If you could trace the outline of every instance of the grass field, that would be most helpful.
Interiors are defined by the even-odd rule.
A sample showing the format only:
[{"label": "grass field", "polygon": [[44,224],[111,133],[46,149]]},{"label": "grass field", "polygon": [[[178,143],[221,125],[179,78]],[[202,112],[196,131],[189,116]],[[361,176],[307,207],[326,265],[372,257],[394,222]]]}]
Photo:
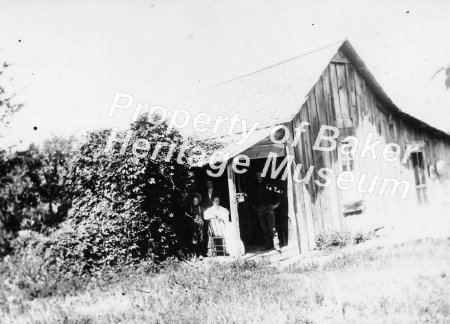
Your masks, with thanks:
[{"label": "grass field", "polygon": [[388,245],[366,244],[341,249],[327,255],[305,258],[294,264],[280,268],[271,266],[236,262],[220,263],[210,260],[168,264],[159,274],[147,274],[143,271],[127,271],[105,280],[93,282],[86,288],[68,295],[60,295],[30,300],[20,296],[6,296],[1,306],[1,323],[118,323],[215,323],[219,322],[236,323],[450,323],[450,239],[429,239]]}]

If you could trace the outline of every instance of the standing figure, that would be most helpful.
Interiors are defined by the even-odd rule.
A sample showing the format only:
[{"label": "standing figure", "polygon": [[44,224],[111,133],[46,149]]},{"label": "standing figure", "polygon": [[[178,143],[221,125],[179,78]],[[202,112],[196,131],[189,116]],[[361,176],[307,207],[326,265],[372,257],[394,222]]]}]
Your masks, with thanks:
[{"label": "standing figure", "polygon": [[213,198],[217,196],[218,197],[220,197],[220,195],[214,187],[213,181],[211,180],[207,180],[206,183],[206,189],[204,193],[203,191],[203,198],[201,204],[203,209],[205,210],[213,206]]},{"label": "standing figure", "polygon": [[201,259],[206,255],[204,248],[204,221],[203,210],[200,205],[201,195],[197,193],[195,193],[191,203],[184,214],[190,218],[190,226],[192,237],[192,245],[194,246],[194,250],[197,256]]},{"label": "standing figure", "polygon": [[279,252],[281,251],[275,223],[275,215],[274,210],[279,206],[281,198],[281,193],[282,191],[264,182],[260,172],[256,172],[255,176],[256,178],[256,185],[253,199],[252,206],[256,211],[264,237],[265,247],[264,245],[264,250],[268,250],[274,248]]}]

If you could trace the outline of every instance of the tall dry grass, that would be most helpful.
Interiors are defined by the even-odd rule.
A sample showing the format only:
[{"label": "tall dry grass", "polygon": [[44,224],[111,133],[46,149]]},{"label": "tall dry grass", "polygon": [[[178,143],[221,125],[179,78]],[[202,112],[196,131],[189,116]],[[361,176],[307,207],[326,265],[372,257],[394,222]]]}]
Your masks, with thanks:
[{"label": "tall dry grass", "polygon": [[[39,298],[24,298],[19,290],[9,290],[0,297],[1,311],[0,320],[5,323],[204,323],[441,323],[450,323],[450,240],[440,239],[429,239],[388,246],[370,246],[337,250],[327,256],[304,258],[299,262],[282,269],[272,266],[233,262],[220,263],[213,260],[168,263],[159,273],[148,271],[146,267],[123,271],[106,279],[100,278],[91,281],[80,290],[72,290],[68,293]],[[2,282],[9,279],[2,277]]]}]

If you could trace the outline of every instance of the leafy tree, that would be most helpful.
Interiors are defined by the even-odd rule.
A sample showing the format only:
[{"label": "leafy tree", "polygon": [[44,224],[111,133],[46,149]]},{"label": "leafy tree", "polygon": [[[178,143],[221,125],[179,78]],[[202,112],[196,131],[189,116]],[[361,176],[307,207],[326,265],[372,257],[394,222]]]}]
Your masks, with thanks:
[{"label": "leafy tree", "polygon": [[39,156],[39,152],[37,146],[31,145],[29,149],[23,152],[11,153],[1,152],[0,169],[0,212],[2,215],[2,221],[7,229],[14,231],[19,230],[22,226],[25,219],[33,219],[40,218],[43,210],[39,210],[39,197],[37,193],[37,188],[40,182],[40,176],[39,171],[42,166]]},{"label": "leafy tree", "polygon": [[432,81],[440,72],[445,71],[445,85],[447,89],[447,91],[450,87],[450,65],[446,67],[442,67],[437,70],[433,75],[431,79]]},{"label": "leafy tree", "polygon": [[[10,121],[10,117],[15,113],[19,111],[24,105],[16,103],[14,101],[15,94],[8,93],[3,85],[0,85],[0,126],[8,126]],[[5,75],[6,70],[11,66],[5,62],[0,68],[0,78],[1,76],[0,82],[3,83]]]},{"label": "leafy tree", "polygon": [[[8,126],[9,122],[11,116],[22,108],[23,104],[18,104],[13,102],[14,95],[9,94],[6,90],[2,83],[0,85],[0,130],[4,127]],[[4,222],[5,215],[0,208],[0,255],[4,254],[7,250],[8,240],[11,236],[5,226]],[[7,63],[3,63],[0,67],[0,82],[4,82],[5,72],[9,66]],[[2,166],[6,153],[0,149],[0,165]],[[2,175],[2,169],[0,166],[0,179]],[[0,137],[2,137],[1,132]],[[2,195],[1,191],[0,195]]]},{"label": "leafy tree", "polygon": [[[47,231],[49,227],[62,221],[67,213],[69,203],[66,182],[70,156],[73,152],[74,138],[67,139],[54,137],[44,143],[42,148],[33,144],[25,151],[10,152],[0,151],[0,220],[3,236],[9,236],[8,241],[20,230],[29,229],[37,231]],[[0,252],[4,253],[8,251],[8,242],[3,241],[0,245]]]},{"label": "leafy tree", "polygon": [[50,139],[45,141],[41,150],[41,154],[40,158],[42,163],[45,166],[42,170],[42,182],[39,187],[39,195],[42,202],[48,206],[48,218],[46,223],[50,225],[61,222],[65,217],[70,206],[70,191],[69,193],[66,181],[68,180],[70,164],[75,154],[76,137],[63,138],[63,137],[54,136]]},{"label": "leafy tree", "polygon": [[[183,226],[183,201],[192,183],[192,173],[188,164],[176,162],[184,139],[176,130],[168,130],[165,123],[155,127],[142,118],[130,126],[133,133],[130,143],[121,155],[122,143],[116,142],[109,153],[105,151],[111,131],[103,130],[89,133],[72,162],[70,177],[70,187],[72,206],[68,214],[68,218],[54,235],[53,259],[64,260],[63,267],[67,270],[77,273],[92,272],[104,266],[134,262],[146,257],[158,260],[180,253],[181,230]],[[141,157],[132,152],[132,144],[138,139],[146,139],[149,144],[148,150],[137,150]],[[152,155],[157,145],[161,146],[160,153],[153,160]],[[125,131],[115,136],[125,138]],[[168,154],[171,149],[173,154]]]}]

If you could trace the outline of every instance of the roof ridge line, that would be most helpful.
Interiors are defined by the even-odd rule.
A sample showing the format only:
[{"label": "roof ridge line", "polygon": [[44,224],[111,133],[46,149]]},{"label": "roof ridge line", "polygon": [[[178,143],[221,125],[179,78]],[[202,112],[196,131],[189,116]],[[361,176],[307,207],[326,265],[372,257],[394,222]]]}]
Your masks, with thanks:
[{"label": "roof ridge line", "polygon": [[337,44],[344,44],[347,39],[339,41],[338,41],[323,47],[313,50],[310,51],[297,56],[283,61],[252,72],[231,79],[226,81],[220,82],[216,84],[211,86],[211,88],[214,88],[225,84],[236,80],[242,78],[247,77],[249,76],[263,71],[277,66],[297,59],[305,56],[325,49],[333,46]]}]

